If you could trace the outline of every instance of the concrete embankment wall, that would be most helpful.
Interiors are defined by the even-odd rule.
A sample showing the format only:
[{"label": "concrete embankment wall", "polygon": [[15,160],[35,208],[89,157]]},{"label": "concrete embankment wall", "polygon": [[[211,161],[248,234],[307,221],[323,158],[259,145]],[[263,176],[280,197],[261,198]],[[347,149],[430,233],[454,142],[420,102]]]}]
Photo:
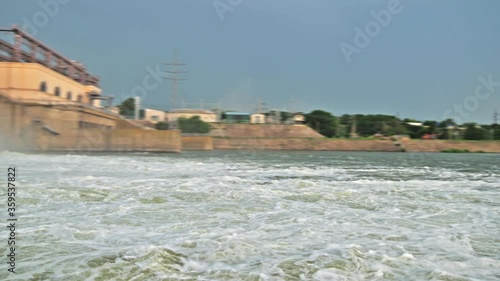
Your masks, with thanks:
[{"label": "concrete embankment wall", "polygon": [[18,150],[35,150],[42,149],[48,145],[46,140],[49,135],[59,136],[59,138],[52,139],[50,145],[63,148],[75,146],[76,141],[80,136],[79,128],[83,126],[91,126],[109,129],[115,126],[116,117],[99,110],[94,110],[88,107],[71,104],[55,104],[47,103],[43,104],[31,103],[22,103],[12,102],[5,98],[0,98],[0,129],[1,139],[9,149]]},{"label": "concrete embankment wall", "polygon": [[347,139],[343,140],[335,139],[242,139],[214,138],[214,149],[229,150],[299,150],[322,151],[365,151],[398,152],[404,148],[406,152],[440,152],[444,150],[455,149],[466,149],[472,152],[476,152],[480,151],[492,153],[500,153],[500,141],[458,141],[436,140],[411,140],[401,141],[401,146],[396,146],[392,140],[353,140]]},{"label": "concrete embankment wall", "polygon": [[179,131],[166,131],[146,130],[130,123],[113,114],[109,114],[100,110],[73,104],[24,104],[13,102],[0,97],[0,149],[4,149],[24,151],[148,151],[179,152],[181,148],[181,136]]},{"label": "concrete embankment wall", "polygon": [[182,145],[180,131],[176,130],[164,131],[133,129],[124,129],[122,130],[119,129],[112,131],[109,137],[109,144],[106,149],[109,151],[125,151],[129,150],[142,151],[161,151],[180,152]]},{"label": "concrete embankment wall", "polygon": [[466,149],[472,152],[477,152],[479,151],[495,153],[500,153],[500,141],[468,141],[446,140],[407,140],[401,141],[402,147],[404,147],[407,152],[440,152],[444,150],[455,149]]},{"label": "concrete embankment wall", "polygon": [[213,145],[214,149],[243,150],[251,150],[255,149],[264,150],[309,150],[342,151],[378,151],[399,152],[403,149],[409,152],[440,152],[444,150],[455,149],[466,149],[472,152],[478,151],[500,153],[500,141],[462,141],[440,140],[400,140],[401,145],[397,146],[395,142],[391,140],[381,140],[331,139],[325,138],[310,128],[304,125],[280,125],[258,124],[212,124],[211,136],[214,136]]},{"label": "concrete embankment wall", "polygon": [[214,138],[214,149],[241,150],[248,150],[252,149],[263,150],[300,150],[323,151],[380,151],[395,152],[402,151],[400,147],[394,145],[393,141],[387,140],[354,140],[322,139],[240,139]]},{"label": "concrete embankment wall", "polygon": [[306,125],[289,125],[267,124],[211,124],[212,128],[210,135],[215,137],[238,138],[323,138],[323,136]]},{"label": "concrete embankment wall", "polygon": [[138,151],[161,152],[180,152],[181,148],[181,140],[179,131],[161,131],[134,129],[117,129],[111,130],[89,129],[79,129],[76,137],[68,135],[55,135],[42,131],[37,134],[38,138],[35,144],[35,149],[29,149],[27,150],[46,151],[79,151],[83,152],[88,151]]},{"label": "concrete embankment wall", "polygon": [[182,136],[182,150],[212,150],[214,149],[213,142],[213,138],[210,136]]},{"label": "concrete embankment wall", "polygon": [[214,136],[213,143],[214,149],[243,150],[292,150],[357,151],[401,151],[400,147],[394,145],[394,142],[390,140],[361,140],[327,139],[306,125],[285,125],[263,124],[212,124],[211,136]]}]

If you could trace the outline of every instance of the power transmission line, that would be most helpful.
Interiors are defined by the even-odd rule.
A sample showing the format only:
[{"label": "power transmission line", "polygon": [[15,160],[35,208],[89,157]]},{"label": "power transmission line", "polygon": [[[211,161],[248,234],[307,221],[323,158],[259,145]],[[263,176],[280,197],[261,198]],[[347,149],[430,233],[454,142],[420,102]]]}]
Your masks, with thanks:
[{"label": "power transmission line", "polygon": [[163,78],[171,81],[171,89],[170,106],[170,110],[175,109],[177,105],[178,89],[178,82],[182,80],[187,80],[179,75],[187,72],[179,68],[182,66],[187,66],[178,59],[178,50],[174,48],[174,55],[172,61],[169,63],[164,63],[170,68],[163,72],[168,73],[167,77]]},{"label": "power transmission line", "polygon": [[496,137],[497,124],[498,120],[499,114],[497,110],[495,110],[493,115],[493,119],[492,134],[492,139],[494,140]]},{"label": "power transmission line", "polygon": [[[178,59],[178,50],[174,48],[173,58],[170,63],[165,63],[165,65],[170,68],[164,72],[168,74],[164,79],[171,81],[171,87],[170,106],[170,111],[176,108],[177,104],[178,90],[178,82],[182,80],[187,80],[179,75],[187,72],[179,68],[183,66],[187,65],[183,63]],[[177,120],[169,120],[169,129],[173,130],[177,128]]]}]

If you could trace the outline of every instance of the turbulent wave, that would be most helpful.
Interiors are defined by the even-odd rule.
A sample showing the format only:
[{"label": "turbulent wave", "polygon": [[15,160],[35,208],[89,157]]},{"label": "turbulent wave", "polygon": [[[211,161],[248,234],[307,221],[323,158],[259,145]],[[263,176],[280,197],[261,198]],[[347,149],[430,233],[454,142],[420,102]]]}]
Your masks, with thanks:
[{"label": "turbulent wave", "polygon": [[[376,280],[500,280],[499,262],[500,204],[500,173],[497,168],[499,156],[491,154],[469,155],[429,154],[417,156],[401,153],[255,152],[249,157],[242,157],[242,153],[217,151],[178,154],[46,155],[0,152],[0,162],[18,167],[19,195],[19,256],[16,277],[22,280]],[[8,237],[3,228],[0,237]],[[0,278],[8,277],[3,271]]]}]

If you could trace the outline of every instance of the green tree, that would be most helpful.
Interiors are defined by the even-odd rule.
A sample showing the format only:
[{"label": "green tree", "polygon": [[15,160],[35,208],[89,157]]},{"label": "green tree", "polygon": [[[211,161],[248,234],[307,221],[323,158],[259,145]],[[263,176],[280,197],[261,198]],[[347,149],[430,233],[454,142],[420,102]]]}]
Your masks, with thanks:
[{"label": "green tree", "polygon": [[388,125],[389,126],[388,133],[390,135],[408,135],[409,133],[409,132],[404,124],[398,118],[394,117],[394,119],[391,124],[390,122]]},{"label": "green tree", "polygon": [[281,121],[280,119],[281,122],[285,122],[292,118],[293,117],[292,113],[286,112],[280,112],[280,117]]},{"label": "green tree", "polygon": [[356,117],[356,123],[357,131],[358,135],[363,136],[370,136],[378,133],[386,135],[404,135],[409,133],[407,129],[400,119],[395,116],[378,114],[374,115],[361,115],[357,114]]},{"label": "green tree", "polygon": [[133,98],[129,98],[125,100],[122,103],[116,107],[120,108],[119,109],[119,114],[123,116],[128,116],[126,117],[134,116],[135,108],[135,99]]},{"label": "green tree", "polygon": [[349,137],[350,132],[352,123],[353,117],[352,115],[345,114],[338,118],[339,124],[338,132],[338,136],[343,137]]},{"label": "green tree", "polygon": [[423,133],[430,134],[432,134],[436,133],[436,121],[426,120],[428,121],[424,121],[423,124],[424,128]]},{"label": "green tree", "polygon": [[207,133],[210,131],[211,127],[209,124],[201,120],[199,116],[194,116],[188,119],[186,118],[182,118],[182,117],[177,120],[179,127],[182,133]]},{"label": "green tree", "polygon": [[457,125],[453,119],[451,119],[449,118],[444,120],[438,124],[438,127],[445,128],[449,126],[455,126]]},{"label": "green tree", "polygon": [[488,139],[488,132],[482,128],[476,125],[478,124],[475,123],[468,123],[463,125],[467,126],[466,127],[466,129],[464,133],[464,139],[467,140],[483,140]]},{"label": "green tree", "polygon": [[155,124],[155,129],[160,130],[168,130],[169,128],[169,124],[165,122],[157,122],[159,123]]},{"label": "green tree", "polygon": [[492,124],[490,127],[491,132],[492,130],[493,139],[496,140],[500,140],[500,125],[498,124]]},{"label": "green tree", "polygon": [[327,137],[333,137],[337,135],[337,125],[336,118],[331,113],[321,110],[315,110],[305,116],[305,120],[307,125],[315,130],[319,133]]},{"label": "green tree", "polygon": [[423,136],[424,132],[424,128],[425,129],[423,125],[421,126],[416,125],[416,126],[408,124],[413,122],[416,123],[420,123],[420,122],[415,120],[409,119],[405,119],[404,122],[405,122],[404,125],[407,131],[409,136],[414,139],[419,139]]}]

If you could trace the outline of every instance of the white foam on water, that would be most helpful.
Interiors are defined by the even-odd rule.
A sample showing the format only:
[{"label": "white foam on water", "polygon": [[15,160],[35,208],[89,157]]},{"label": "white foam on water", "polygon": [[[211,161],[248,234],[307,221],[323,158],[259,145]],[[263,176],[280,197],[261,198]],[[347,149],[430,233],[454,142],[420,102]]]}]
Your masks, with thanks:
[{"label": "white foam on water", "polygon": [[[266,280],[358,280],[413,279],[430,280],[440,278],[482,280],[493,280],[500,276],[498,265],[500,258],[498,249],[500,184],[499,170],[490,169],[495,158],[485,155],[463,156],[454,162],[443,156],[442,164],[429,164],[416,159],[411,165],[390,160],[395,154],[377,154],[384,161],[379,161],[370,154],[321,154],[321,159],[314,154],[287,154],[285,158],[258,154],[252,159],[241,159],[229,152],[207,156],[201,152],[182,156],[146,154],[89,156],[83,155],[28,155],[2,151],[0,162],[14,161],[21,171],[20,218],[21,251],[30,251],[19,260],[21,279],[31,279],[35,273],[43,274],[48,279],[70,279],[77,274],[106,279],[116,276],[126,279],[149,280],[175,279],[222,280],[244,280],[251,277]],[[481,167],[473,171],[464,170],[470,161],[477,161],[469,167]],[[53,175],[54,166],[60,173],[59,178]],[[0,236],[6,238],[7,230],[1,229]]]}]

